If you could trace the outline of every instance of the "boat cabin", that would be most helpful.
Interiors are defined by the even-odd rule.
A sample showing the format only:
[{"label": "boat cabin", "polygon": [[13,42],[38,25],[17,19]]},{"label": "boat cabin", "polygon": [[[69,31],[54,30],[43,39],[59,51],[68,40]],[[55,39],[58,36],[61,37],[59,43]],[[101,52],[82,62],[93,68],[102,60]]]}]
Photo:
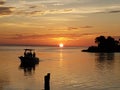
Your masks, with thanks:
[{"label": "boat cabin", "polygon": [[36,57],[35,50],[33,49],[23,49],[25,50],[24,53],[24,57]]}]

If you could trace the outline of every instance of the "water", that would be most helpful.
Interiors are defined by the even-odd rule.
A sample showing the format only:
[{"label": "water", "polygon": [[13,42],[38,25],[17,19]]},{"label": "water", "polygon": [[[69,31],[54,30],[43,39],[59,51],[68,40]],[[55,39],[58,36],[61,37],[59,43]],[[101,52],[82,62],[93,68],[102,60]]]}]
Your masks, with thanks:
[{"label": "water", "polygon": [[[58,47],[30,47],[16,46],[12,47],[6,46],[1,46],[0,49],[0,90],[43,90],[44,88],[44,77],[49,71],[51,74],[51,81],[50,86],[51,84],[51,90],[120,90],[120,53],[93,53],[81,52],[81,50],[85,48],[81,47],[67,47],[62,49]],[[18,56],[21,56],[23,53],[23,49],[25,48],[35,48],[36,50],[37,55],[40,59],[40,63],[35,68],[35,70],[30,70],[26,72],[22,69],[18,66],[20,66],[20,62]]]}]

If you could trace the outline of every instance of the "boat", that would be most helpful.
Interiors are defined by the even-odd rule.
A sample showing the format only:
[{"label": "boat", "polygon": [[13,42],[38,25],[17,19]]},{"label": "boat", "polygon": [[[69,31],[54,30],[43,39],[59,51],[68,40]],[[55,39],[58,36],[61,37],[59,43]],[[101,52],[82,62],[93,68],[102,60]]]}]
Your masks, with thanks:
[{"label": "boat", "polygon": [[19,56],[19,58],[21,62],[22,63],[31,65],[34,64],[39,64],[39,58],[37,57],[36,56],[35,50],[33,49],[24,49],[24,55],[23,56]]}]

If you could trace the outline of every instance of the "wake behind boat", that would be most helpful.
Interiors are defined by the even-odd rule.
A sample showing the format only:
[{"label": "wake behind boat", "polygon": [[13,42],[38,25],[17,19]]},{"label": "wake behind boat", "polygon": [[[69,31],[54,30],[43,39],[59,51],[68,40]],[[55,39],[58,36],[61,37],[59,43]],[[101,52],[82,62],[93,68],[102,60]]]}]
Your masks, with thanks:
[{"label": "wake behind boat", "polygon": [[36,57],[36,53],[35,53],[34,49],[24,49],[25,51],[24,52],[24,56],[20,56],[19,58],[21,61],[21,63],[30,64],[38,64],[39,63],[39,59],[40,58]]}]

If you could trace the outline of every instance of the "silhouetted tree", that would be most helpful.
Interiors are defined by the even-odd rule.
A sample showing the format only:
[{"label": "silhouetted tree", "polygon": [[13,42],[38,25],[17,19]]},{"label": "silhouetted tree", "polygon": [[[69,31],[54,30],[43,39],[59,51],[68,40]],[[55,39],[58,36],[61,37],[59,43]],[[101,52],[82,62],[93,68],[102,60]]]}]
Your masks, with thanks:
[{"label": "silhouetted tree", "polygon": [[107,51],[114,51],[116,43],[114,39],[115,38],[113,38],[110,36],[108,36],[106,40],[106,46],[105,46]]},{"label": "silhouetted tree", "polygon": [[96,37],[95,42],[96,43],[98,44],[98,49],[101,49],[99,50],[104,49],[105,49],[106,43],[105,45],[106,41],[106,40],[104,36],[98,36],[100,37]]},{"label": "silhouetted tree", "polygon": [[104,37],[106,36],[100,36],[95,38],[95,43],[99,44],[98,45],[97,47],[95,46],[90,46],[87,50],[83,50],[83,51],[96,52],[120,52],[120,38],[119,40],[115,40],[113,37],[109,36],[106,38]]},{"label": "silhouetted tree", "polygon": [[96,37],[95,42],[96,43],[98,43],[98,46],[103,43],[104,43],[106,39],[105,38],[104,36],[98,36],[100,37]]},{"label": "silhouetted tree", "polygon": [[119,38],[118,44],[120,45],[120,40]]}]

